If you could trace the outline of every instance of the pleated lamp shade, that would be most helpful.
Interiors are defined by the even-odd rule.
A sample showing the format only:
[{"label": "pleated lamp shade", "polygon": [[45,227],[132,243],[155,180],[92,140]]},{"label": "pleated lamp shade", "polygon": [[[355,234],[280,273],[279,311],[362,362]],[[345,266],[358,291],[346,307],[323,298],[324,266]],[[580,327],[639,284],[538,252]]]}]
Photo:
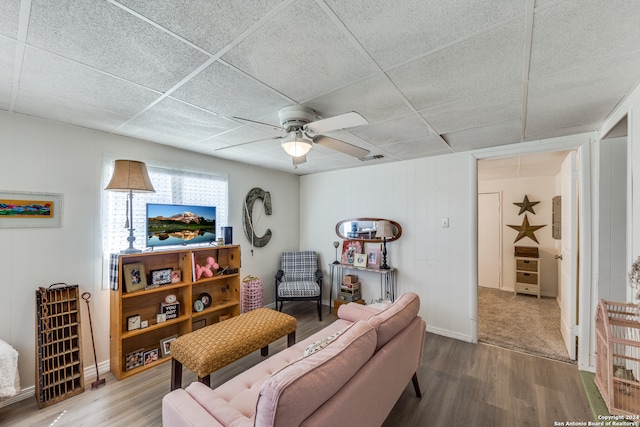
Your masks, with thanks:
[{"label": "pleated lamp shade", "polygon": [[127,160],[116,160],[112,177],[105,190],[116,191],[150,192],[156,192],[150,180],[145,163],[139,161]]}]

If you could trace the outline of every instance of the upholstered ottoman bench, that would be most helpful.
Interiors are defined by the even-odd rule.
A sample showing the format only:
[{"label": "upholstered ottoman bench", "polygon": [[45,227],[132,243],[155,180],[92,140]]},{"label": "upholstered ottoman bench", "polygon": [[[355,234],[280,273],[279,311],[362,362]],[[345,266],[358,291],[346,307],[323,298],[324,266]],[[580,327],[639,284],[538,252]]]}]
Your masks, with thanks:
[{"label": "upholstered ottoman bench", "polygon": [[268,344],[286,335],[288,336],[287,345],[289,347],[295,344],[295,334],[297,326],[297,320],[292,316],[267,308],[258,309],[248,312],[180,336],[171,345],[172,366],[171,381],[171,391],[182,387],[182,367],[186,366],[198,376],[198,380],[204,384],[210,386],[210,374],[215,371],[261,348],[262,357],[268,355]]}]

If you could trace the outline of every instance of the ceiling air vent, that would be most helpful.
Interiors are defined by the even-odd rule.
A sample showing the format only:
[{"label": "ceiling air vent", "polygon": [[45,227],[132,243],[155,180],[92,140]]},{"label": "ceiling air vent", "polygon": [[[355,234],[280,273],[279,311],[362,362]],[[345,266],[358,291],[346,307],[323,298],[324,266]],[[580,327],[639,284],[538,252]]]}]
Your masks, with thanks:
[{"label": "ceiling air vent", "polygon": [[375,154],[377,155],[372,155],[364,157],[359,160],[364,161],[376,160],[379,159],[384,158],[384,155],[380,154]]}]

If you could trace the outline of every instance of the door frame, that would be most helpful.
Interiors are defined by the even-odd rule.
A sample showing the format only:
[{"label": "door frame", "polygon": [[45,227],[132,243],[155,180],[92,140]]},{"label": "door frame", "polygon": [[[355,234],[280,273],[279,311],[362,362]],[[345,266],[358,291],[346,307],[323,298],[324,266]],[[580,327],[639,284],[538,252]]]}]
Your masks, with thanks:
[{"label": "door frame", "polygon": [[[539,141],[475,151],[471,154],[476,160],[472,178],[475,182],[476,192],[475,202],[476,206],[472,221],[476,225],[472,228],[477,230],[477,207],[478,181],[477,160],[563,150],[576,150],[579,165],[578,174],[579,179],[577,212],[573,212],[573,217],[578,225],[578,250],[574,256],[578,257],[578,270],[577,299],[574,303],[578,304],[578,323],[577,328],[578,344],[577,361],[579,369],[593,371],[594,367],[590,364],[591,332],[594,326],[591,318],[592,308],[591,300],[592,290],[592,258],[598,257],[591,246],[593,229],[592,222],[592,208],[591,204],[592,192],[598,189],[591,189],[592,169],[591,147],[595,142],[597,135],[592,133],[549,139],[543,145]],[[473,320],[475,327],[472,331],[472,342],[478,343],[478,324],[477,319],[478,305],[477,282],[477,265],[475,272],[475,278],[470,285]],[[475,253],[475,263],[477,264],[477,233],[475,245],[472,249]]]}]

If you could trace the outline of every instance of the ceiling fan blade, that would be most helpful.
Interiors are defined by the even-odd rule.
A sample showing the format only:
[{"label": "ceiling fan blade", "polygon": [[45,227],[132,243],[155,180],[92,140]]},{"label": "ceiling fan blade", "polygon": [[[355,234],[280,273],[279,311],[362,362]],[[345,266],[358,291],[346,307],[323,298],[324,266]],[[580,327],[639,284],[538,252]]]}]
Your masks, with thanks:
[{"label": "ceiling fan blade", "polygon": [[293,157],[292,158],[292,162],[294,166],[296,166],[298,165],[306,162],[306,155],[301,155],[303,156]]},{"label": "ceiling fan blade", "polygon": [[247,122],[263,126],[268,127],[274,130],[287,132],[284,128],[274,125],[249,119],[248,119],[232,116],[231,118],[238,121]]},{"label": "ceiling fan blade", "polygon": [[309,123],[304,126],[304,130],[310,131],[316,134],[324,133],[329,131],[359,126],[368,124],[368,121],[360,114],[354,111],[320,120]]},{"label": "ceiling fan blade", "polygon": [[266,137],[268,138],[263,138],[255,140],[244,142],[239,144],[226,146],[215,149],[214,151],[220,151],[232,148],[236,148],[242,146],[254,143],[269,140],[274,140],[283,138],[281,137]]},{"label": "ceiling fan blade", "polygon": [[366,157],[370,152],[369,150],[361,148],[343,141],[322,135],[313,138],[314,143],[354,157],[360,159]]}]

